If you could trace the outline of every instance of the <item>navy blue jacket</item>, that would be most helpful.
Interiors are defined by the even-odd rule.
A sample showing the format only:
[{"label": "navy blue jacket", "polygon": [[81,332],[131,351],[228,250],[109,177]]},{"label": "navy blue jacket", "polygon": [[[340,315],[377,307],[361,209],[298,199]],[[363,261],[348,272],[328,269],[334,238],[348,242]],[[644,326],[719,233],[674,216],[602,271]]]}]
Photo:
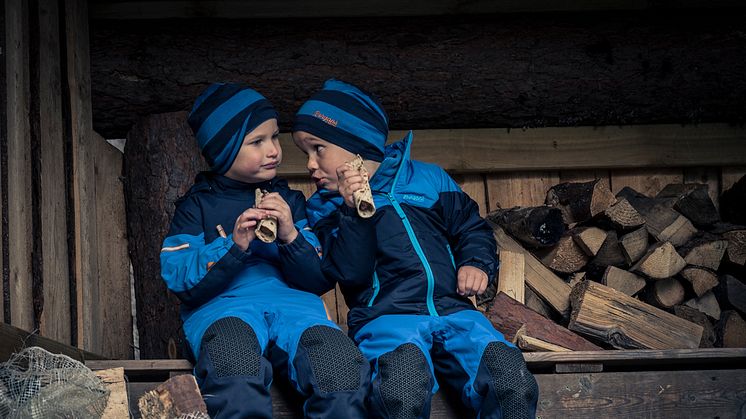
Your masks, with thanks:
[{"label": "navy blue jacket", "polygon": [[384,160],[370,181],[377,212],[372,218],[362,219],[344,204],[340,195],[321,190],[312,196],[307,204],[309,222],[320,241],[324,252],[322,269],[328,280],[338,282],[350,309],[348,320],[351,336],[368,321],[386,314],[420,314],[436,316],[474,308],[469,299],[457,294],[457,269],[463,266],[474,266],[484,271],[492,283],[497,269],[496,244],[492,230],[479,214],[477,204],[438,166],[409,159],[412,132],[404,140],[387,146]]},{"label": "navy blue jacket", "polygon": [[[220,310],[220,299],[233,299],[252,295],[274,289],[288,288],[287,281],[298,285],[301,290],[318,289],[317,283],[328,283],[321,271],[319,257],[320,249],[318,241],[307,226],[305,206],[305,198],[301,192],[289,189],[287,182],[277,178],[257,184],[248,184],[215,174],[207,172],[199,174],[194,185],[185,196],[180,199],[161,252],[161,274],[168,287],[182,301],[182,317],[186,320],[202,308],[206,310]],[[232,233],[237,217],[245,210],[254,206],[256,188],[279,193],[291,208],[294,222],[300,233],[292,243],[284,244],[275,243],[267,244],[254,239],[245,253],[232,240]],[[216,225],[221,225],[228,236],[224,238],[219,235]]]}]

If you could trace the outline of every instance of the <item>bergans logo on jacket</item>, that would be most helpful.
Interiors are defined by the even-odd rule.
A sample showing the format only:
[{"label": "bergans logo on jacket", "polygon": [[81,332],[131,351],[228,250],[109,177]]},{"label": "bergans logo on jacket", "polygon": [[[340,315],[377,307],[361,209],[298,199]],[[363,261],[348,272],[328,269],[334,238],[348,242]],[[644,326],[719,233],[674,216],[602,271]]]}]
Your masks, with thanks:
[{"label": "bergans logo on jacket", "polygon": [[359,219],[343,202],[339,194],[321,190],[309,199],[307,206],[309,223],[321,242],[324,253],[322,268],[327,277],[339,283],[350,311],[348,321],[351,335],[364,324],[382,314],[419,314],[437,316],[474,308],[468,299],[457,294],[457,269],[463,266],[473,266],[485,271],[492,282],[497,269],[496,245],[491,228],[479,215],[478,207],[439,166],[409,159],[412,136],[411,131],[404,140],[387,146],[384,160],[370,181],[377,212],[371,219]]}]

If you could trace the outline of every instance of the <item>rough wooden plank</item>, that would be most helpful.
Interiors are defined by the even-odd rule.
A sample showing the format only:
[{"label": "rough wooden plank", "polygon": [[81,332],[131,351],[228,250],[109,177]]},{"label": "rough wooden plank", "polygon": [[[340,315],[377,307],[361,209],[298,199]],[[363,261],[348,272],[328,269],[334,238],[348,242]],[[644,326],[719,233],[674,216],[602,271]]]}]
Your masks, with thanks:
[{"label": "rough wooden plank", "polygon": [[584,351],[601,350],[601,348],[576,334],[533,311],[503,293],[498,293],[489,309],[485,314],[495,327],[499,331],[509,340],[514,341],[520,330],[526,335],[569,349]]},{"label": "rough wooden plank", "polygon": [[5,2],[5,28],[7,50],[5,54],[7,85],[7,158],[8,234],[10,318],[11,324],[31,331],[34,327],[34,322],[32,299],[32,236],[31,153],[29,116],[29,81],[28,56],[29,52],[28,27],[28,10],[26,2]]},{"label": "rough wooden plank", "polygon": [[639,348],[658,349],[681,348],[698,348],[703,331],[702,327],[639,301],[609,287],[589,281],[586,281],[574,286],[571,298],[573,308],[568,328],[573,331],[600,339],[619,349],[627,348],[632,349]]},{"label": "rough wooden plank", "polygon": [[479,208],[479,213],[482,217],[486,216],[489,205],[487,201],[485,182],[485,178],[484,175],[478,174],[472,175],[454,175],[453,178],[458,183],[462,190],[476,202]]},{"label": "rough wooden plank", "polygon": [[100,360],[104,358],[102,355],[94,354],[66,344],[55,341],[54,340],[30,333],[16,327],[0,322],[0,362],[5,362],[14,353],[20,352],[23,348],[31,346],[39,346],[53,353],[61,353],[79,361],[94,360]]},{"label": "rough wooden plank", "polygon": [[697,371],[622,372],[610,373],[536,375],[540,390],[537,417],[546,418],[567,418],[655,417],[688,418],[697,419],[706,417],[737,418],[743,410],[746,397],[746,374],[741,370],[707,370]]},{"label": "rough wooden plank", "polygon": [[506,234],[503,229],[491,222],[497,243],[500,249],[505,249],[517,252],[523,252],[525,259],[525,272],[526,276],[525,280],[528,286],[563,316],[569,315],[570,306],[569,297],[571,289],[564,281],[548,269],[537,259]]},{"label": "rough wooden plank", "polygon": [[83,0],[71,0],[64,3],[65,28],[67,60],[67,81],[70,101],[69,105],[72,152],[72,197],[74,214],[75,260],[75,272],[77,308],[77,344],[82,348],[96,352],[102,352],[101,307],[98,302],[100,293],[98,278],[98,246],[97,241],[95,199],[94,191],[95,185],[93,140],[89,51],[88,12],[87,2]]},{"label": "rough wooden plank", "polygon": [[[503,174],[494,174],[486,176],[487,196],[490,211],[499,208],[509,208],[517,206],[524,207],[539,206],[544,204],[547,190],[558,183],[559,177],[557,172],[512,172]],[[439,154],[432,155],[432,158],[436,158]],[[490,154],[496,151],[489,151]],[[483,170],[485,173],[489,170]]]},{"label": "rough wooden plank", "polygon": [[92,319],[99,324],[94,328],[101,332],[100,341],[100,352],[106,356],[125,359],[133,356],[132,334],[127,332],[132,331],[131,299],[129,261],[124,193],[122,181],[122,154],[97,134],[93,133],[91,145],[94,156],[96,228],[98,275],[96,279],[99,289],[99,317]]},{"label": "rough wooden plank", "polygon": [[43,295],[43,304],[39,321],[41,335],[63,342],[71,342],[69,260],[67,236],[66,210],[67,205],[65,176],[63,115],[61,102],[62,88],[61,80],[58,1],[50,0],[42,0],[38,2],[39,38],[38,63],[38,95],[39,176],[39,222],[38,230],[41,238],[41,247]]},{"label": "rough wooden plank", "polygon": [[[656,169],[643,169],[615,170],[611,172],[611,190],[616,195],[623,187],[630,187],[638,192],[651,197],[656,195],[667,185],[671,183],[681,183],[683,180],[683,173],[681,169],[674,168],[666,169],[662,167],[674,165],[673,159],[668,165],[663,165]],[[686,164],[681,164],[681,166],[686,166]]]},{"label": "rough wooden plank", "polygon": [[102,416],[103,418],[112,419],[129,419],[129,407],[127,395],[127,384],[124,375],[124,368],[120,367],[116,368],[96,371],[95,373],[98,377],[105,385],[110,392],[106,407]]},{"label": "rough wooden plank", "polygon": [[497,292],[502,292],[520,303],[524,303],[525,275],[525,258],[523,252],[516,252],[508,250],[499,250],[499,259],[500,263],[497,288]]}]

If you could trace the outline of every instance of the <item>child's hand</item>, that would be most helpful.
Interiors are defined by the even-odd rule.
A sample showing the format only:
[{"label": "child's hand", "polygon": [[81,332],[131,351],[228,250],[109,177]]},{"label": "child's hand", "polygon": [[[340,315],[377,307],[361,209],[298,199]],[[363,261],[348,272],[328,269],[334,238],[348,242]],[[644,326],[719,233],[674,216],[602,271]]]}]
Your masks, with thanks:
[{"label": "child's hand", "polygon": [[460,295],[467,296],[480,295],[485,292],[488,284],[488,277],[486,273],[476,267],[470,266],[462,266],[458,271],[458,288],[457,290]]},{"label": "child's hand", "polygon": [[343,164],[336,169],[337,172],[339,193],[343,198],[346,205],[351,208],[355,208],[355,205],[353,196],[353,192],[363,188],[363,184],[364,180],[360,172],[351,168],[347,164]]},{"label": "child's hand", "polygon": [[258,208],[263,210],[270,216],[275,217],[278,221],[278,232],[277,230],[278,239],[283,243],[290,243],[296,239],[298,232],[294,224],[291,210],[286,201],[282,198],[280,194],[275,192],[264,195]]},{"label": "child's hand", "polygon": [[259,220],[267,216],[265,212],[254,208],[246,209],[237,219],[233,231],[233,241],[244,253],[248,248],[252,240],[256,237],[254,228]]}]

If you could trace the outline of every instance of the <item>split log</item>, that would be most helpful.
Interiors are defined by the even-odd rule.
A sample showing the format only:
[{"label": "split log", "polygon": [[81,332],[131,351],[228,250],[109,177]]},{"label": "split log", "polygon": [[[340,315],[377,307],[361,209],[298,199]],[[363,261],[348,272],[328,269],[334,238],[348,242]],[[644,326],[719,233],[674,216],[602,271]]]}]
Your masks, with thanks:
[{"label": "split log", "polygon": [[646,228],[642,227],[621,237],[619,241],[620,248],[627,264],[631,266],[641,258],[646,252],[648,248],[648,232]]},{"label": "split log", "polygon": [[718,236],[705,232],[701,232],[693,237],[691,240],[678,249],[679,254],[683,257],[687,264],[699,267],[707,268],[716,272],[720,265],[728,244],[727,240],[722,239]]},{"label": "split log", "polygon": [[587,272],[577,272],[573,274],[571,274],[569,279],[568,284],[571,288],[575,286],[578,283],[587,280],[586,273]]},{"label": "split log", "polygon": [[721,313],[720,306],[713,292],[709,291],[700,297],[691,299],[685,302],[684,305],[696,309],[705,314],[716,320],[720,319]]},{"label": "split log", "polygon": [[648,301],[661,308],[668,309],[682,303],[685,297],[685,290],[682,284],[675,278],[666,278],[655,282],[650,289]]},{"label": "split log", "polygon": [[721,284],[723,294],[728,303],[734,308],[738,310],[742,313],[746,313],[746,286],[736,278],[730,275],[724,275],[721,279]]},{"label": "split log", "polygon": [[548,319],[553,319],[553,317],[556,317],[553,312],[551,307],[538,296],[527,284],[524,288],[524,304],[530,309],[540,314]]},{"label": "split log", "polygon": [[643,195],[628,187],[624,187],[617,195],[618,198],[625,198],[646,220],[645,226],[653,237],[660,242],[670,241],[674,246],[681,246],[690,240],[697,230],[688,219],[676,211],[667,206],[665,202],[661,202]]},{"label": "split log", "polygon": [[676,251],[673,245],[668,242],[654,244],[648,251],[630,270],[640,273],[654,279],[663,279],[672,277],[680,272],[686,266],[686,262]]},{"label": "split log", "polygon": [[607,226],[618,231],[628,231],[639,227],[645,224],[645,219],[626,199],[622,198],[610,207],[601,213],[598,217],[598,222],[602,225]]},{"label": "split log", "polygon": [[525,331],[525,324],[518,331],[515,335],[513,342],[517,347],[524,351],[531,352],[566,352],[571,351],[570,349],[544,341],[540,339],[527,335]]},{"label": "split log", "polygon": [[570,330],[602,340],[619,349],[653,349],[698,348],[703,331],[702,327],[635,299],[611,288],[591,281],[586,281],[574,287],[571,295],[572,311],[569,326]]},{"label": "split log", "polygon": [[746,321],[735,311],[730,310],[724,312],[716,327],[718,339],[718,341],[723,348],[746,348]]},{"label": "split log", "polygon": [[589,256],[595,256],[603,244],[607,236],[607,232],[597,227],[584,227],[573,229],[570,233],[578,246]]},{"label": "split log", "polygon": [[691,221],[696,227],[703,228],[711,226],[720,220],[718,212],[708,192],[708,185],[704,184],[669,184],[660,191],[656,197],[665,201],[677,211]]},{"label": "split log", "polygon": [[514,240],[508,236],[502,228],[491,222],[489,222],[493,229],[495,238],[500,250],[505,249],[517,252],[523,252],[525,260],[525,278],[526,284],[534,290],[542,299],[548,303],[559,313],[564,317],[569,315],[570,306],[569,301],[570,287],[560,278],[545,266],[529,252],[522,247]]},{"label": "split log", "polygon": [[703,333],[699,347],[702,348],[711,348],[715,346],[716,338],[715,328],[712,321],[708,317],[708,316],[696,309],[682,305],[674,306],[674,314],[679,317],[699,325],[703,327]]},{"label": "split log", "polygon": [[555,245],[567,230],[562,218],[562,213],[559,209],[546,206],[535,207],[503,209],[496,210],[487,215],[488,219],[503,227],[505,231],[521,243],[529,248],[546,247]]},{"label": "split log", "polygon": [[144,395],[138,401],[138,406],[143,419],[151,419],[174,418],[195,413],[207,413],[206,406],[193,375],[189,374],[175,376]]},{"label": "split log", "polygon": [[585,253],[570,235],[564,235],[554,247],[547,249],[542,249],[535,251],[536,256],[541,260],[544,265],[556,272],[565,273],[572,273],[580,270],[588,263],[589,258]]},{"label": "split log", "polygon": [[545,204],[559,208],[562,212],[566,224],[576,223],[585,221],[604,211],[617,201],[609,189],[606,182],[598,179],[593,181],[580,183],[567,182],[559,184],[551,188],[547,193]]},{"label": "split log", "polygon": [[733,230],[723,233],[722,237],[729,242],[728,243],[726,253],[730,262],[743,266],[746,265],[746,227],[745,229]]},{"label": "split log", "polygon": [[630,296],[635,295],[645,287],[646,283],[645,279],[633,273],[613,266],[609,266],[604,273],[601,282],[605,285]]},{"label": "split log", "polygon": [[518,332],[522,327],[527,335],[568,349],[580,351],[590,351],[602,349],[584,338],[531,310],[524,305],[517,302],[503,293],[498,292],[489,311],[485,314],[495,327],[499,331],[510,341],[514,340]]},{"label": "split log", "polygon": [[719,281],[716,273],[708,269],[694,266],[686,266],[680,273],[681,276],[691,284],[694,291],[697,296],[701,296],[718,285]]},{"label": "split log", "polygon": [[516,252],[505,249],[501,249],[499,253],[500,266],[498,276],[497,292],[502,292],[519,302],[524,304],[525,274],[525,258],[522,252]]},{"label": "split log", "polygon": [[587,272],[589,277],[593,279],[600,279],[608,266],[624,267],[628,266],[618,239],[617,233],[613,230],[607,232],[607,236],[603,244],[595,256],[588,265]]},{"label": "split log", "polygon": [[746,208],[746,176],[742,176],[732,187],[722,193],[719,199],[720,213],[724,222],[743,225],[746,225],[746,211],[743,210]]}]

